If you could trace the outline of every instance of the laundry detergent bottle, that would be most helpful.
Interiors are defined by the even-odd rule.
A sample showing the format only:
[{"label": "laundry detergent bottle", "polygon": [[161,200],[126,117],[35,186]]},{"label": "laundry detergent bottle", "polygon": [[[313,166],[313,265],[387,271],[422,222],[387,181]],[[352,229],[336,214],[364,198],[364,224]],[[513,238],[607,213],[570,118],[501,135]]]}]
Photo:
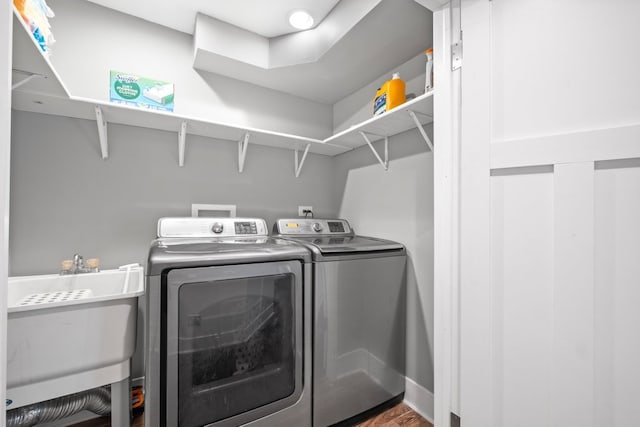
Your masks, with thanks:
[{"label": "laundry detergent bottle", "polygon": [[393,73],[392,79],[385,82],[378,90],[374,99],[373,112],[374,116],[381,114],[392,109],[406,101],[405,88],[405,82],[400,77],[399,73]]}]

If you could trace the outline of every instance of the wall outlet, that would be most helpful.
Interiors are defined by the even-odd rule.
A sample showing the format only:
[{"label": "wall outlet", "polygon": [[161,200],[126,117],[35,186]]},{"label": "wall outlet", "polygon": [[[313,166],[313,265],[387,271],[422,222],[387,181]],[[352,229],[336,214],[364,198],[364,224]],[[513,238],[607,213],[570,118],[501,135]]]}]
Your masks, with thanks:
[{"label": "wall outlet", "polygon": [[311,212],[306,214],[311,215],[313,214],[313,207],[311,206],[298,206],[298,215],[301,217],[305,217],[305,211],[308,211]]}]

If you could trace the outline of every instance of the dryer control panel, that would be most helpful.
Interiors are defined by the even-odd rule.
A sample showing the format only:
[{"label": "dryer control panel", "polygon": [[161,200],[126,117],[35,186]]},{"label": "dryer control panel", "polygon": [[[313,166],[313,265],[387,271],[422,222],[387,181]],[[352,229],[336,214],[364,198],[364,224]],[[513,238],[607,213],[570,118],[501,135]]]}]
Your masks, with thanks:
[{"label": "dryer control panel", "polygon": [[185,217],[181,218],[161,218],[158,222],[157,236],[165,238],[168,237],[180,237],[184,238],[193,237],[240,237],[245,236],[249,237],[264,236],[268,236],[268,228],[265,220],[258,218],[230,218],[226,217],[218,218]]},{"label": "dryer control panel", "polygon": [[343,219],[324,219],[302,218],[296,219],[279,219],[274,226],[274,233],[282,235],[353,235],[353,231],[347,221]]}]

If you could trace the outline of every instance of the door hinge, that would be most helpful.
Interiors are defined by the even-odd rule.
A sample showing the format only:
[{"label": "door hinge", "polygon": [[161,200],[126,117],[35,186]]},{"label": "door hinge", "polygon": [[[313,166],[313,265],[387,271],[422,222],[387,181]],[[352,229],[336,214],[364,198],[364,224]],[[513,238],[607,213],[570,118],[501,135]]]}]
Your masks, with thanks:
[{"label": "door hinge", "polygon": [[462,47],[462,39],[451,46],[451,70],[454,71],[460,69],[462,65],[462,54],[463,56]]}]

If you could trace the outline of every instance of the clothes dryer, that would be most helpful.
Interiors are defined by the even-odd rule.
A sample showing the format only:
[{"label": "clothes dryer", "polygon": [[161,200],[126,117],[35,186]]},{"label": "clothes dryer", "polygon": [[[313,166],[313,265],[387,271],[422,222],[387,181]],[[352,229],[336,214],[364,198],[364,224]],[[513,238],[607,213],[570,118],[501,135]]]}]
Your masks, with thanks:
[{"label": "clothes dryer", "polygon": [[158,239],[151,244],[148,261],[145,399],[145,426],[156,427],[235,426],[247,424],[253,426],[309,426],[311,422],[311,328],[310,255],[306,249],[289,241],[269,237],[265,220],[255,218],[162,218],[158,224]]}]

